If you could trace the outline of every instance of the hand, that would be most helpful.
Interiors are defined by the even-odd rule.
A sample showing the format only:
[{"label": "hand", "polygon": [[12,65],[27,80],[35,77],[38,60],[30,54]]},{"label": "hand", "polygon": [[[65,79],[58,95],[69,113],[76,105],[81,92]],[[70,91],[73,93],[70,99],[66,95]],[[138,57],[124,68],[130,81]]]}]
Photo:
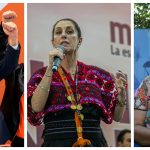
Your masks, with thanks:
[{"label": "hand", "polygon": [[115,76],[112,74],[111,74],[115,82],[116,88],[117,86],[118,94],[118,103],[120,103],[120,106],[125,104],[126,102],[125,103],[126,98],[126,94],[127,82],[126,77],[124,73],[120,71],[119,70],[116,74],[116,76]]},{"label": "hand", "polygon": [[119,70],[116,74],[116,82],[117,88],[126,88],[127,80],[126,79],[126,75],[122,72]]},{"label": "hand", "polygon": [[55,55],[56,56],[60,57],[60,59],[63,59],[64,57],[64,55],[61,49],[59,48],[54,48],[53,50],[49,52],[49,65],[52,65],[54,60]]},{"label": "hand", "polygon": [[15,12],[10,10],[5,12],[4,12],[2,16],[2,22],[6,23],[7,22],[13,22],[17,16]]},{"label": "hand", "polygon": [[11,22],[5,22],[7,23],[2,22],[2,26],[4,31],[7,36],[8,34],[8,44],[12,46],[16,46],[18,43],[18,29],[15,23]]}]

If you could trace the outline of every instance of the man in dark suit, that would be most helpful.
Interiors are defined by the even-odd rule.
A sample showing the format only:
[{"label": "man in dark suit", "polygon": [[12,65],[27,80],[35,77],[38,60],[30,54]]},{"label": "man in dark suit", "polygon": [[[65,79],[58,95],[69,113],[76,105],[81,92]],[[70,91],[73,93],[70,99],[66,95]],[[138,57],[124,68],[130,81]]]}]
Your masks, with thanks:
[{"label": "man in dark suit", "polygon": [[16,17],[16,13],[12,11],[8,11],[4,13],[3,13],[1,26],[0,27],[0,80],[4,79],[5,78],[16,68],[18,64],[18,60],[19,56],[20,48],[18,41],[18,30],[16,25],[13,21]]},{"label": "man in dark suit", "polygon": [[[20,46],[18,42],[18,30],[16,24],[13,22],[16,17],[17,16],[15,12],[11,11],[7,11],[3,13],[2,17],[2,21],[0,27],[0,80],[8,78],[8,77],[16,68],[18,64],[18,60],[20,51]],[[10,134],[6,125],[4,116],[0,108],[0,144],[4,144],[10,137]]]}]

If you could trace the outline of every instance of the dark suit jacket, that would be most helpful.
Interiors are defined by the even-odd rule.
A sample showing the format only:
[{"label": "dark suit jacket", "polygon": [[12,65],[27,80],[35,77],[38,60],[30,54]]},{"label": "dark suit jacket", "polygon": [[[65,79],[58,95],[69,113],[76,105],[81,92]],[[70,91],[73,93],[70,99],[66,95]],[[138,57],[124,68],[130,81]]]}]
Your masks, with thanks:
[{"label": "dark suit jacket", "polygon": [[20,45],[18,46],[18,50],[15,50],[8,44],[7,43],[8,38],[7,35],[6,36],[3,30],[1,24],[0,26],[0,80],[1,80],[5,78],[11,73],[14,71],[12,70],[15,70],[18,64],[19,53],[20,51]]},{"label": "dark suit jacket", "polygon": [[1,109],[3,113],[5,120],[6,123],[11,137],[10,136],[11,141],[14,137],[18,128],[20,120],[19,107],[19,105],[20,99],[23,93],[24,89],[24,64],[19,64],[16,69],[5,79],[6,85],[6,87],[4,95],[1,106]]},{"label": "dark suit jacket", "polygon": [[23,64],[19,65],[18,66],[18,61],[20,49],[20,45],[18,46],[18,50],[14,50],[11,46],[7,44],[8,38],[3,31],[1,24],[0,26],[0,80],[5,79],[6,87],[3,99],[0,110],[0,144],[4,144],[7,139],[12,139],[14,136],[17,130],[19,123],[20,116],[19,113],[19,101],[21,96],[23,92]]},{"label": "dark suit jacket", "polygon": [[[15,71],[16,66],[17,68],[19,55],[19,50],[15,50],[10,46],[8,45],[6,49],[6,52],[4,57],[1,61],[0,59],[0,80],[4,79],[5,78],[11,73],[13,72],[14,69]],[[20,45],[18,48],[20,49]]]}]

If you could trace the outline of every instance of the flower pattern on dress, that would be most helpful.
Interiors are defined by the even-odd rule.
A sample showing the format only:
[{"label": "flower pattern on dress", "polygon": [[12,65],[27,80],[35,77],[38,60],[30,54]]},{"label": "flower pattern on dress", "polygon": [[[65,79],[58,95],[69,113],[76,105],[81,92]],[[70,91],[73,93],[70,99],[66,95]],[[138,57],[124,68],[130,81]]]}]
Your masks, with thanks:
[{"label": "flower pattern on dress", "polygon": [[[102,114],[101,118],[107,123],[111,123],[113,119],[113,114],[116,103],[117,92],[114,81],[109,72],[97,67],[89,65],[87,65],[81,62],[78,62],[78,72],[75,78],[77,78],[78,83],[77,88],[77,93],[81,95],[80,102],[83,106],[87,104],[96,105],[97,105],[100,110],[101,110]],[[45,108],[44,110],[38,113],[34,112],[31,107],[31,98],[33,94],[35,89],[42,79],[46,70],[45,66],[34,73],[28,83],[27,95],[28,99],[28,121],[33,125],[39,125],[43,123],[43,117],[50,112],[56,112],[65,109],[70,109],[70,107],[71,103],[67,100],[67,92],[64,85],[58,72],[53,73],[52,78],[51,86],[50,87],[50,91]],[[74,94],[75,97],[76,95],[76,85],[75,80],[72,79],[69,73],[68,73],[62,68],[64,72],[65,73]]]},{"label": "flower pattern on dress", "polygon": [[142,82],[139,87],[135,93],[135,109],[145,110],[146,111],[145,124],[149,129],[150,127],[150,76],[147,76]]},{"label": "flower pattern on dress", "polygon": [[140,85],[137,90],[136,89],[134,100],[135,98],[134,106],[136,109],[147,110],[147,102],[149,98],[148,92],[150,91],[150,84],[148,84],[150,80],[150,76],[149,76],[145,78]]}]

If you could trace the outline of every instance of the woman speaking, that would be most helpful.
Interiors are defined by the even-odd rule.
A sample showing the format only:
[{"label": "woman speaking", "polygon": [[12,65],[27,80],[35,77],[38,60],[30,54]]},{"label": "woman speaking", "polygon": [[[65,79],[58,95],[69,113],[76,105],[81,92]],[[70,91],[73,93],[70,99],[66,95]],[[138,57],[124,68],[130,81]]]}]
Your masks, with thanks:
[{"label": "woman speaking", "polygon": [[[103,135],[100,125],[101,120],[109,124],[114,120],[120,120],[121,116],[120,114],[123,114],[125,106],[125,85],[126,81],[122,72],[117,73],[119,74],[118,78],[114,79],[110,73],[102,69],[95,66],[85,64],[85,63],[78,61],[78,54],[79,48],[82,42],[82,38],[81,31],[79,26],[74,20],[66,18],[61,20],[57,21],[53,27],[52,34],[52,38],[53,50],[49,52],[49,62],[48,66],[40,69],[34,73],[28,83],[28,120],[31,124],[36,126],[39,125],[44,124],[45,126],[43,133],[43,137],[44,141],[42,146],[47,147],[61,147],[82,146],[80,147],[89,146],[104,147],[108,145]],[[57,71],[52,72],[53,64],[57,57],[61,58],[61,62]]]}]

